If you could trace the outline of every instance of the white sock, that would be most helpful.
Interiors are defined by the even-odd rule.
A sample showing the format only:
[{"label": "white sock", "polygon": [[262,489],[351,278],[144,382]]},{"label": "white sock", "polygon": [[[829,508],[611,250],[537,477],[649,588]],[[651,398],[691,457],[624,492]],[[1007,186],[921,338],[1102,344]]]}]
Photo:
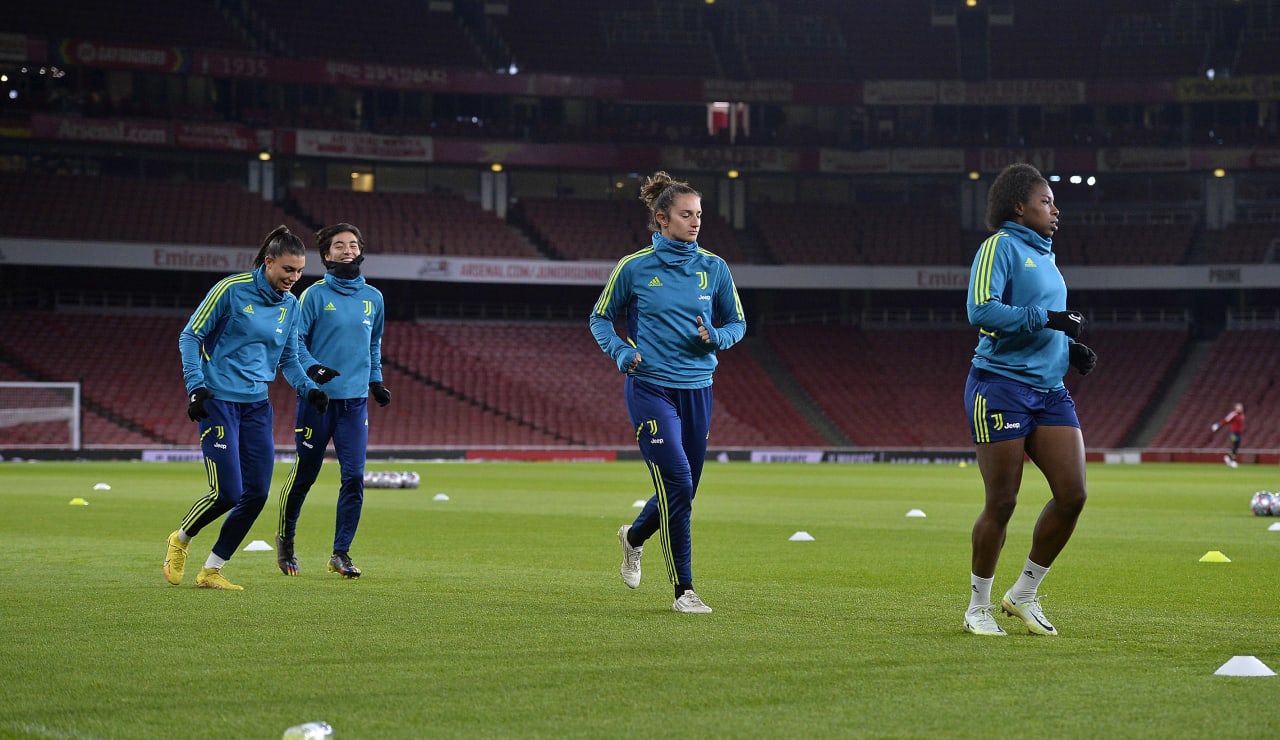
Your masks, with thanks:
[{"label": "white sock", "polygon": [[211,553],[204,566],[207,569],[217,569],[223,567],[226,561],[215,554]]},{"label": "white sock", "polygon": [[186,544],[190,543],[192,539],[191,535],[187,534],[184,529],[179,528],[178,533],[178,539],[182,542]]},{"label": "white sock", "polygon": [[991,593],[993,578],[982,578],[975,575],[971,574],[971,598],[969,609],[991,606]]},{"label": "white sock", "polygon": [[1009,592],[1009,596],[1017,603],[1028,601],[1034,598],[1040,583],[1050,568],[1038,565],[1028,558],[1021,574]]}]

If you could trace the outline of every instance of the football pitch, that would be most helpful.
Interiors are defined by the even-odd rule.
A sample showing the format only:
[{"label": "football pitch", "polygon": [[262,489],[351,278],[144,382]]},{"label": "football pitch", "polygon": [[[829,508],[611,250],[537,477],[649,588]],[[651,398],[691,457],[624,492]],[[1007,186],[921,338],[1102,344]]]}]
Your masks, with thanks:
[{"label": "football pitch", "polygon": [[[1039,590],[1060,637],[1031,637],[1002,615],[1008,638],[975,637],[960,628],[969,590],[969,538],[983,490],[976,466],[708,464],[694,508],[694,574],[698,592],[715,611],[708,615],[675,614],[658,542],[645,549],[643,583],[633,592],[620,583],[617,528],[631,520],[651,487],[642,463],[377,463],[370,470],[417,470],[420,489],[369,489],[352,557],[365,576],[351,582],[324,571],[332,542],[338,466],[327,463],[305,506],[296,541],[302,574],[284,578],[271,552],[239,551],[223,572],[245,592],[195,590],[194,578],[217,534],[211,527],[194,539],[185,584],[172,588],[160,573],[167,537],[205,487],[198,463],[1,463],[0,670],[0,738],[278,738],[286,727],[317,719],[331,723],[337,738],[710,736],[715,737],[1274,737],[1280,734],[1280,678],[1213,675],[1232,656],[1252,656],[1280,672],[1279,532],[1248,510],[1253,491],[1280,489],[1280,469],[1194,465],[1092,465],[1089,500],[1075,535]],[[996,600],[1012,583],[1027,554],[1032,525],[1048,494],[1039,472],[1029,466],[994,586]],[[274,542],[277,490],[247,539]],[[1199,562],[1209,550],[1226,554],[1230,563]],[[801,530],[813,541],[789,540]]]}]

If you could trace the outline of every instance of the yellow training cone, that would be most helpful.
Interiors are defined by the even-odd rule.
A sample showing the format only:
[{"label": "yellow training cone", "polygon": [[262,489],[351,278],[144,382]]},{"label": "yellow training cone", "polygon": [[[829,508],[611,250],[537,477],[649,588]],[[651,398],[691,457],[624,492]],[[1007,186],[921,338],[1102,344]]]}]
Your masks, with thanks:
[{"label": "yellow training cone", "polygon": [[1221,563],[1231,562],[1229,558],[1219,551],[1208,551],[1198,562],[1223,562]]},{"label": "yellow training cone", "polygon": [[72,505],[78,505],[82,506],[90,504],[86,499],[78,497],[73,499],[69,502],[71,506]]}]

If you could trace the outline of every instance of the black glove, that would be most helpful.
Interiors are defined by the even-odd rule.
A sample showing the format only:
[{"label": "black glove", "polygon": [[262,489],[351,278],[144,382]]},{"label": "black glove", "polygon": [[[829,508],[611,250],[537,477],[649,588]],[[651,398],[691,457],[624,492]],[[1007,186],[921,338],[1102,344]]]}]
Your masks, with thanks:
[{"label": "black glove", "polygon": [[191,421],[197,421],[208,418],[209,414],[204,407],[204,400],[212,398],[212,394],[204,387],[200,387],[189,393],[189,404],[187,408],[187,415]]},{"label": "black glove", "polygon": [[341,374],[337,371],[319,364],[315,364],[306,370],[306,375],[315,382],[321,386]]},{"label": "black glove", "polygon": [[1087,375],[1096,367],[1097,361],[1097,356],[1095,352],[1085,345],[1073,342],[1069,346],[1069,362],[1082,376]]},{"label": "black glove", "polygon": [[1077,311],[1049,311],[1045,327],[1060,331],[1073,339],[1078,338],[1082,332],[1084,321],[1083,315]]},{"label": "black glove", "polygon": [[391,393],[382,382],[373,382],[368,385],[370,393],[381,407],[386,407],[391,401]]},{"label": "black glove", "polygon": [[326,413],[329,402],[329,397],[319,388],[310,390],[307,396],[307,400],[318,412],[322,414]]}]

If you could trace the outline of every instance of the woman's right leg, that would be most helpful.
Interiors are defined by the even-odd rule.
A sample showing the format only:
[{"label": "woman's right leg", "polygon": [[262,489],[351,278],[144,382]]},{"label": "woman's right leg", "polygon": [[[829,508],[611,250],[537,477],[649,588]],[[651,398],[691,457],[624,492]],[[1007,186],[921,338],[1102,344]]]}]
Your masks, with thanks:
[{"label": "woman's right leg", "polygon": [[985,497],[984,507],[972,529],[972,574],[984,578],[993,578],[1006,535],[1008,523],[1014,511],[1024,468],[1025,439],[1018,438],[1003,441],[978,444],[976,449],[979,468],[984,481]]},{"label": "woman's right leg", "polygon": [[681,421],[669,393],[663,388],[628,377],[627,386],[627,404],[636,432],[638,445],[645,459],[655,490],[655,497],[648,502],[632,526],[628,539],[635,547],[641,545],[656,532],[660,534],[660,540],[671,584],[691,584],[691,550],[689,526],[693,488],[690,465],[681,444],[683,435]]}]

